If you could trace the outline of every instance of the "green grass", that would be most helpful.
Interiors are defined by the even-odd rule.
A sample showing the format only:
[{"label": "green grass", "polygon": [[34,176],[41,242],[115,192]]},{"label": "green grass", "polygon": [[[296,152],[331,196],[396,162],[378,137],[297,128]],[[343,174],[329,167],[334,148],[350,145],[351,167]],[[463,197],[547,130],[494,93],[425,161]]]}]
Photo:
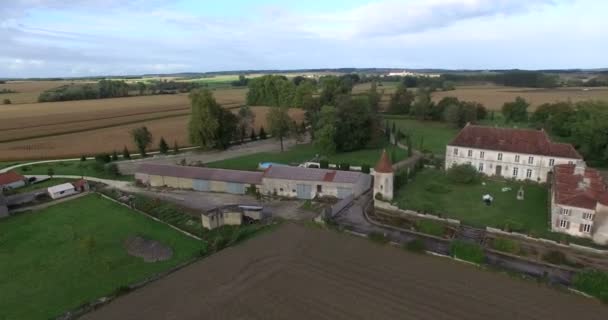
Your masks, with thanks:
[{"label": "green grass", "polygon": [[5,162],[0,162],[0,169],[1,169],[15,165],[19,164],[21,162],[17,161],[9,161]]},{"label": "green grass", "polygon": [[411,134],[413,147],[417,150],[423,151],[427,150],[438,155],[444,155],[446,146],[456,135],[459,130],[444,123],[432,121],[422,121],[408,118],[403,116],[385,115],[383,120],[389,122],[389,125],[392,129],[392,124],[395,123],[396,127],[406,134]]},{"label": "green grass", "polygon": [[444,235],[445,231],[445,227],[442,223],[430,220],[420,220],[416,222],[415,226],[417,231],[422,233],[429,234],[434,236],[441,237]]},{"label": "green grass", "polygon": [[[47,208],[38,212],[20,215],[0,221],[0,291],[2,295],[0,302],[0,319],[48,319],[97,298],[111,293],[121,286],[141,281],[148,277],[171,268],[198,255],[202,243],[119,205],[93,194]],[[169,261],[146,263],[140,258],[129,256],[123,248],[123,241],[130,235],[138,235],[159,241],[173,248],[173,256]]]},{"label": "green grass", "polygon": [[478,264],[481,264],[485,262],[485,254],[482,247],[478,243],[473,243],[457,240],[451,242],[450,251],[453,257],[463,260]]},{"label": "green grass", "polygon": [[[547,230],[548,208],[548,192],[545,186],[520,182],[490,180],[484,177],[485,186],[480,183],[469,185],[454,183],[449,180],[443,171],[431,169],[425,169],[418,173],[415,178],[396,193],[396,200],[399,207],[421,211],[425,211],[460,220],[465,224],[481,227],[489,226],[502,228],[506,226],[515,231],[522,231],[527,230],[541,233]],[[430,185],[439,184],[447,188],[445,193],[429,192]],[[494,203],[487,207],[482,201],[483,194],[491,194],[494,198]],[[520,186],[524,186],[525,200],[521,201],[516,200],[516,195]],[[511,187],[512,191],[504,192],[500,191],[504,187]]]},{"label": "green grass", "polygon": [[[283,152],[263,152],[215,162],[208,163],[208,167],[217,168],[247,170],[256,170],[260,162],[273,162],[285,164],[299,164],[313,159],[319,152],[314,146],[310,144],[298,145],[290,149]],[[330,163],[335,164],[346,162],[353,166],[360,166],[364,164],[369,164],[372,168],[379,159],[383,148],[365,149],[351,152],[339,153],[327,157]],[[397,161],[407,158],[407,151],[392,147],[387,147],[387,152],[395,152]]]},{"label": "green grass", "polygon": [[83,162],[78,160],[74,161],[67,161],[48,163],[37,164],[20,167],[15,170],[24,175],[46,175],[49,168],[53,169],[55,175],[61,175],[88,176],[106,179],[119,180],[132,180],[132,176],[121,176],[117,177],[108,174],[102,170],[98,169],[95,160],[88,160]]},{"label": "green grass", "polygon": [[49,187],[65,183],[74,181],[74,179],[60,178],[53,178],[37,183],[33,184],[29,184],[23,187],[16,189],[15,189],[10,192],[17,193],[24,193],[32,191],[41,189],[45,189]]}]

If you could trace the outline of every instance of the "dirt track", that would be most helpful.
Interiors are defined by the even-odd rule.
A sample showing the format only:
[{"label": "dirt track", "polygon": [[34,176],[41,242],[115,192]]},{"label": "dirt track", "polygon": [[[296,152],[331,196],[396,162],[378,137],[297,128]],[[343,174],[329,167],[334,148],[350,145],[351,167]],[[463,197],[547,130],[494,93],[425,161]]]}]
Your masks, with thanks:
[{"label": "dirt track", "polygon": [[286,224],[274,232],[264,234],[234,248],[230,248],[121,298],[82,318],[87,319],[431,319],[605,319],[608,315],[608,308],[593,300],[555,290],[533,282],[514,279],[502,274],[478,270],[472,266],[436,257],[411,254],[397,248],[377,245],[357,237],[290,224]]}]

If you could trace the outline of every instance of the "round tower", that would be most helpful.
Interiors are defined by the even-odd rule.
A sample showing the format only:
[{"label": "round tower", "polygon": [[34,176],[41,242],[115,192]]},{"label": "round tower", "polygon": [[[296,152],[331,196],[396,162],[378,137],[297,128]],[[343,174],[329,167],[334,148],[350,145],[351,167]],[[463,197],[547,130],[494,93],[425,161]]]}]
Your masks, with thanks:
[{"label": "round tower", "polygon": [[382,154],[379,160],[374,169],[373,175],[374,177],[374,196],[379,193],[381,194],[383,199],[389,201],[393,199],[393,189],[394,173],[392,168],[392,164],[386,151],[387,150],[383,150]]}]

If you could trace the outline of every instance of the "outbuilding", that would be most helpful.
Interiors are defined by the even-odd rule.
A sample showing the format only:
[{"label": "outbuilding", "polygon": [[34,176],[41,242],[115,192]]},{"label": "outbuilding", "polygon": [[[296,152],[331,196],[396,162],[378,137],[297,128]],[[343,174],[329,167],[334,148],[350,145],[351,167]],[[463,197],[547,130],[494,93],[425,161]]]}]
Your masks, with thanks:
[{"label": "outbuilding", "polygon": [[78,193],[76,189],[72,183],[63,183],[65,184],[61,184],[53,186],[48,188],[47,191],[49,195],[52,199],[57,199],[61,198]]},{"label": "outbuilding", "polygon": [[12,171],[9,171],[4,173],[0,173],[0,190],[7,190],[14,189],[22,187],[26,185],[26,178],[22,175],[21,175],[16,172]]}]

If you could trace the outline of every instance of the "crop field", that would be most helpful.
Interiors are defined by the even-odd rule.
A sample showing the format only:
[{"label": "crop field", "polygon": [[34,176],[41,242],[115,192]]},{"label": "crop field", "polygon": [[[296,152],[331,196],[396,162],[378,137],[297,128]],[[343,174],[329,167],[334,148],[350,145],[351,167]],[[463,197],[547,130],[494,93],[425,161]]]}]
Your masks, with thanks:
[{"label": "crop field", "polygon": [[585,100],[608,100],[608,87],[586,88],[573,87],[567,88],[544,89],[530,88],[519,88],[499,86],[463,86],[451,91],[439,91],[432,94],[433,101],[438,101],[444,97],[453,96],[459,99],[469,101],[476,101],[481,103],[491,110],[500,110],[503,104],[515,100],[516,96],[521,96],[531,104],[530,111],[534,110],[539,104],[570,100],[574,102]]},{"label": "crop field", "polygon": [[[79,80],[69,81],[61,80],[59,81],[10,81],[5,84],[0,84],[0,90],[5,89],[16,91],[16,93],[0,94],[0,100],[8,99],[11,100],[11,104],[36,103],[41,92],[65,85],[76,83],[81,84],[90,83],[90,82]],[[0,108],[3,107],[1,104]]]},{"label": "crop field", "polygon": [[[130,135],[130,130],[139,126],[146,125],[153,135],[154,140],[151,146],[152,150],[157,148],[161,136],[172,146],[175,141],[182,147],[189,145],[187,133],[189,107],[182,112],[183,115],[167,116],[160,119],[150,120],[145,120],[145,117],[152,117],[144,113],[140,116],[120,117],[107,119],[108,126],[94,129],[96,124],[105,123],[100,120],[92,120],[88,122],[83,120],[72,125],[76,128],[82,124],[91,124],[91,129],[85,128],[81,131],[69,133],[43,136],[34,138],[0,143],[0,160],[43,159],[78,157],[85,155],[92,155],[102,152],[121,151],[125,145],[133,152],[136,150]],[[258,131],[261,125],[268,129],[266,121],[266,115],[270,109],[269,107],[251,107],[256,116],[254,125]],[[294,120],[301,122],[305,116],[302,109],[291,109],[290,114]],[[136,120],[127,124],[120,124],[122,120],[136,118]],[[50,128],[71,129],[72,124]],[[75,116],[90,117],[86,112],[81,115],[76,114]],[[0,137],[4,137],[3,133],[0,129]],[[161,111],[155,114],[168,114]],[[232,111],[237,112],[237,108]]]},{"label": "crop field", "polygon": [[500,273],[487,271],[458,262],[431,256],[410,253],[398,248],[376,244],[365,239],[322,229],[285,223],[276,230],[258,236],[236,247],[222,251],[202,261],[195,263],[156,282],[120,298],[84,316],[86,320],[109,319],[199,319],[203,317],[211,319],[467,319],[548,319],[552,320],[577,318],[604,319],[608,316],[608,308],[591,299],[555,290],[535,282],[516,279]]},{"label": "crop field", "polygon": [[[127,208],[93,194],[45,208],[40,211],[0,220],[0,290],[2,297],[0,301],[0,319],[51,319],[84,303],[111,293],[121,287],[141,281],[153,275],[171,268],[196,256],[203,247],[201,242],[188,237],[162,224],[134,212]],[[146,263],[140,258],[129,255],[122,244],[127,238],[136,235],[158,241],[172,249],[174,254],[168,261]]]}]

